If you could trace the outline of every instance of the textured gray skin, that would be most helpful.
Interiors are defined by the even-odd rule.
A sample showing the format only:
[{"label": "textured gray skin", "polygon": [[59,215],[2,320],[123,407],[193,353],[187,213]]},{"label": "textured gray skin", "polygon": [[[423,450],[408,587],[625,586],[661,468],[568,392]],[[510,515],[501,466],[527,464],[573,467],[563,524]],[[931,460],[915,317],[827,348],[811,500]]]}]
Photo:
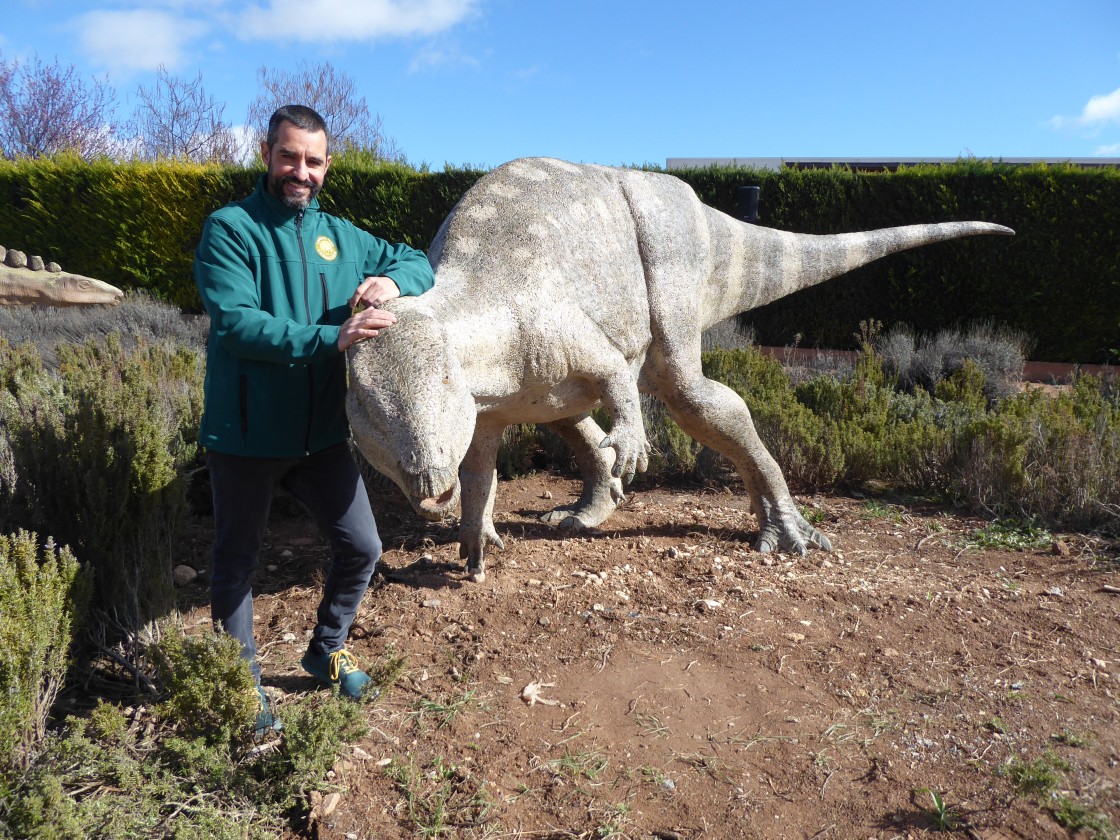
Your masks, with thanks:
[{"label": "textured gray skin", "polygon": [[[124,295],[120,289],[96,279],[61,271],[55,263],[49,263],[44,268],[42,259],[34,256],[28,259],[22,252],[0,248],[0,305],[26,305],[59,307],[81,305],[118,304]],[[29,264],[39,268],[30,268]]]},{"label": "textured gray skin", "polygon": [[[683,431],[729,458],[742,478],[761,528],[756,548],[805,553],[810,546],[830,550],[830,541],[799,514],[779,468],[758,437],[746,405],[733,391],[701,374],[701,332],[716,322],[841,274],[893,252],[933,242],[977,234],[1012,234],[1010,229],[990,223],[959,222],[826,236],[795,234],[748,225],[702,204],[686,183],[667,175],[541,159],[520,159],[493,170],[467,192],[445,220],[428,253],[437,276],[434,289],[417,298],[400,298],[385,304],[400,320],[375,339],[350,348],[351,378],[347,409],[358,448],[375,468],[395,481],[422,514],[435,520],[453,512],[461,490],[460,551],[472,580],[483,581],[487,545],[503,546],[491,519],[496,488],[496,456],[504,427],[519,423],[545,423],[571,445],[584,482],[581,499],[542,518],[563,528],[592,528],[607,518],[622,497],[623,484],[646,467],[649,449],[639,405],[639,391],[659,398]],[[613,428],[607,436],[587,413],[601,403],[609,410]]]}]

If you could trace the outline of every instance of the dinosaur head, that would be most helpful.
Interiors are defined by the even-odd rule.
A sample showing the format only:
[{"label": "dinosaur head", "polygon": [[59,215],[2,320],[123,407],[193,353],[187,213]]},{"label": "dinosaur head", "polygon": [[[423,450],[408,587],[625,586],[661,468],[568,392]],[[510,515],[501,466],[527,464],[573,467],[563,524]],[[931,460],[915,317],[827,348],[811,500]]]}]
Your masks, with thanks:
[{"label": "dinosaur head", "polygon": [[458,469],[471,443],[476,419],[475,402],[458,358],[453,354],[444,326],[428,313],[418,299],[403,298],[385,304],[399,318],[397,323],[372,340],[358,343],[349,350],[350,372],[347,412],[357,447],[372,466],[395,482],[422,516],[436,521],[451,513],[459,500]]},{"label": "dinosaur head", "polygon": [[118,288],[96,279],[67,272],[37,271],[21,267],[15,268],[0,264],[0,304],[61,307],[83,305],[117,305],[123,297],[123,292]]}]

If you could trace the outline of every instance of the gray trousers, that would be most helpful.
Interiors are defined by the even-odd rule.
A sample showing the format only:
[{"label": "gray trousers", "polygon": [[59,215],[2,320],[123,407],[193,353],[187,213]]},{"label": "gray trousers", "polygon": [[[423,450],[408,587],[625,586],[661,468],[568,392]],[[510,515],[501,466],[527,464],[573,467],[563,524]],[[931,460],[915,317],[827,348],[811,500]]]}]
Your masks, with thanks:
[{"label": "gray trousers", "polygon": [[242,656],[249,661],[256,681],[261,680],[253,631],[252,577],[256,569],[275,488],[281,486],[308,508],[331,547],[332,563],[327,576],[309,649],[314,654],[330,653],[342,649],[381,552],[382,546],[363,481],[348,447],[343,444],[310,456],[288,459],[259,458],[207,452],[213,494],[215,529],[211,586],[211,620],[242,643]]}]

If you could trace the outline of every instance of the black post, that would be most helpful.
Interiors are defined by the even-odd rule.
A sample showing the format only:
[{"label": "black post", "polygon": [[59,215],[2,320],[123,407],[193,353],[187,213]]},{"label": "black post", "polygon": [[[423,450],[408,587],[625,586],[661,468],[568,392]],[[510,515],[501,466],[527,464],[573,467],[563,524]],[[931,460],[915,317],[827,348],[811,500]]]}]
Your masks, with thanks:
[{"label": "black post", "polygon": [[760,186],[739,186],[737,190],[737,202],[735,216],[741,221],[754,224],[758,222],[758,215],[760,195]]}]

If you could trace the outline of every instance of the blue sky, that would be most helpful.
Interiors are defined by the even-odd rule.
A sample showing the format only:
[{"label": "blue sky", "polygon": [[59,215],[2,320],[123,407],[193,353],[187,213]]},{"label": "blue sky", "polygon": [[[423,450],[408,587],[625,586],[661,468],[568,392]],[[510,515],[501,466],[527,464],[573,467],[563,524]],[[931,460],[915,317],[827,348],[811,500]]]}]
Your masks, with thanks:
[{"label": "blue sky", "polygon": [[411,164],[493,166],[517,157],[536,154],[611,165],[664,164],[669,157],[1120,157],[1120,0],[921,0],[881,2],[716,0],[681,3],[664,0],[256,0],[7,0],[0,30],[0,53],[5,61],[37,55],[110,80],[123,115],[133,109],[138,84],[152,86],[158,65],[192,80],[200,71],[205,91],[226,104],[224,119],[239,125],[257,89],[257,69],[291,70],[301,61],[326,61],[350,77]]}]

